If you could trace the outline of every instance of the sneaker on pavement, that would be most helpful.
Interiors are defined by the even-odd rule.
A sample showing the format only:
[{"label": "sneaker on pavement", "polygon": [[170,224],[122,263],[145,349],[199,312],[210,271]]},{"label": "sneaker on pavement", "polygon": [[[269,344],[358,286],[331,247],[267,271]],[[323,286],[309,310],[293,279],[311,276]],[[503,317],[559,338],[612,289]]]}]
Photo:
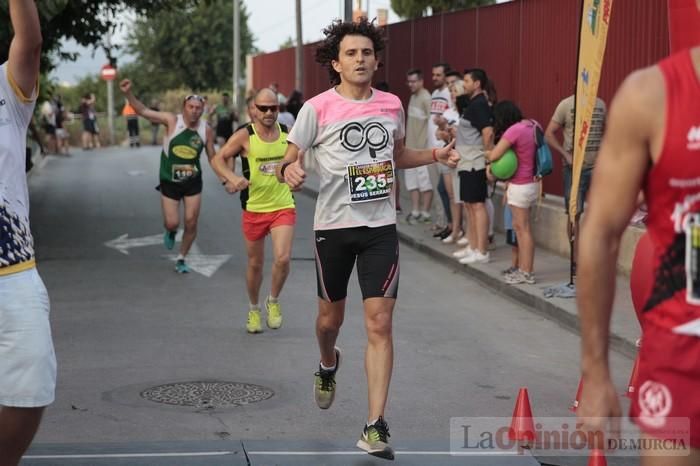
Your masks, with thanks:
[{"label": "sneaker on pavement", "polygon": [[426,223],[431,223],[432,219],[431,215],[428,213],[420,213],[418,216],[418,221],[421,223],[428,224]]},{"label": "sneaker on pavement", "polygon": [[443,240],[452,234],[452,232],[451,228],[448,227],[444,230],[443,230],[438,238],[439,240]]},{"label": "sneaker on pavement", "polygon": [[387,441],[390,436],[388,426],[384,419],[380,416],[378,420],[372,425],[364,427],[362,434],[356,445],[359,448],[374,456],[385,459],[394,460],[394,451]]},{"label": "sneaker on pavement", "polygon": [[414,214],[410,213],[406,216],[406,223],[410,225],[414,225],[414,224],[418,223],[418,216],[412,215]]},{"label": "sneaker on pavement", "polygon": [[476,251],[469,246],[466,247],[458,250],[454,252],[453,252],[452,256],[458,259],[463,259],[461,258],[467,257],[471,255]]},{"label": "sneaker on pavement", "polygon": [[432,236],[437,239],[443,239],[452,233],[450,227],[444,227],[444,228],[437,230]]},{"label": "sneaker on pavement", "polygon": [[248,315],[246,327],[247,332],[253,334],[262,332],[261,313],[259,309],[252,309],[248,311]]},{"label": "sneaker on pavement", "polygon": [[167,231],[164,233],[163,242],[166,249],[171,250],[173,249],[175,243],[176,231]]},{"label": "sneaker on pavement", "polygon": [[501,275],[504,276],[509,275],[519,270],[518,267],[512,266],[508,268],[501,271]]},{"label": "sneaker on pavement", "polygon": [[183,259],[178,259],[175,266],[175,271],[178,273],[183,274],[188,273],[190,272],[190,268]]},{"label": "sneaker on pavement", "polygon": [[266,320],[267,326],[271,329],[279,329],[282,324],[282,315],[281,306],[278,301],[274,303],[270,302],[268,297],[265,302],[265,306],[267,311],[267,316]]},{"label": "sneaker on pavement", "polygon": [[462,247],[467,246],[469,245],[469,241],[467,237],[466,236],[462,236],[456,243],[457,245]]},{"label": "sneaker on pavement", "polygon": [[334,370],[325,370],[321,368],[320,363],[318,372],[315,373],[314,392],[314,397],[318,407],[321,409],[329,409],[334,400],[336,389],[336,385],[335,376],[340,365],[341,359],[341,352],[339,348],[335,347],[336,362]]},{"label": "sneaker on pavement", "polygon": [[504,281],[508,284],[514,285],[519,284],[535,284],[536,282],[535,278],[533,273],[525,272],[521,270],[517,270],[517,271],[504,277]]},{"label": "sneaker on pavement", "polygon": [[462,264],[484,264],[490,262],[490,252],[482,253],[478,251],[474,251],[472,254],[461,258],[459,261]]},{"label": "sneaker on pavement", "polygon": [[456,234],[452,233],[443,239],[442,242],[446,244],[450,244],[455,243],[464,236],[464,232],[460,232],[457,236]]}]

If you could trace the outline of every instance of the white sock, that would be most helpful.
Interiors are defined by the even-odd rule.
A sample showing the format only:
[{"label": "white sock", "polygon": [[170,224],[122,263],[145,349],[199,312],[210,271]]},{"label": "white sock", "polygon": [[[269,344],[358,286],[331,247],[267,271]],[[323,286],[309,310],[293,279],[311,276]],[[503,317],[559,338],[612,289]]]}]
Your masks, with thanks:
[{"label": "white sock", "polygon": [[251,310],[255,310],[259,311],[260,309],[260,308],[259,304],[257,304],[249,303],[249,309]]},{"label": "white sock", "polygon": [[366,427],[370,427],[371,426],[377,422],[378,422],[379,418],[377,418],[372,421],[367,423],[366,426]]},{"label": "white sock", "polygon": [[411,214],[414,217],[418,217],[419,215],[419,211],[417,210],[413,210],[412,209]]},{"label": "white sock", "polygon": [[267,299],[269,301],[267,302],[273,303],[273,304],[278,302],[278,297],[272,297],[272,295],[269,295]]},{"label": "white sock", "polygon": [[322,370],[323,369],[325,371],[335,371],[337,363],[332,366],[328,367],[326,367],[321,361],[320,365]]},{"label": "white sock", "polygon": [[184,255],[180,253],[180,255],[179,253],[176,260],[183,260],[184,262],[185,257]]},{"label": "white sock", "polygon": [[421,211],[421,215],[425,217],[429,217],[431,216],[429,212],[425,211]]}]

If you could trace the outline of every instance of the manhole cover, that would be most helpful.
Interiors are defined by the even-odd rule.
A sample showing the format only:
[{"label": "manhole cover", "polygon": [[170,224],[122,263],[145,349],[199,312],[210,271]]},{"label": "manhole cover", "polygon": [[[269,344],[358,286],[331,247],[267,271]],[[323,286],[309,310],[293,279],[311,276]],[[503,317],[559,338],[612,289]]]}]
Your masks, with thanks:
[{"label": "manhole cover", "polygon": [[185,406],[191,406],[199,408],[214,408],[246,405],[271,398],[274,394],[273,390],[259,385],[236,382],[200,382],[188,382],[165,384],[150,388],[141,392],[141,397],[150,401],[172,405]]}]

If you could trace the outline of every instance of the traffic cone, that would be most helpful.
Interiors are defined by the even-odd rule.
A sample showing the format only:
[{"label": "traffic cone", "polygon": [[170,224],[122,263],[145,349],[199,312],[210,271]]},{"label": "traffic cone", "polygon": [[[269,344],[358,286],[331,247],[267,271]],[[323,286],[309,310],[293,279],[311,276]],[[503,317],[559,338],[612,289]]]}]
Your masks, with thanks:
[{"label": "traffic cone", "polygon": [[637,381],[638,377],[638,373],[639,355],[637,355],[628,384],[628,387],[625,396],[631,399],[634,399],[636,391]]},{"label": "traffic cone", "polygon": [[508,434],[509,440],[513,441],[517,441],[525,445],[530,445],[534,443],[535,437],[535,431],[532,416],[532,412],[528,396],[527,388],[523,387],[519,391],[515,407],[513,413],[511,425]]},{"label": "traffic cone", "polygon": [[578,387],[575,398],[572,403],[569,409],[570,409],[571,412],[576,412],[576,411],[579,406],[582,393],[583,383],[582,377],[581,377],[579,382]]},{"label": "traffic cone", "polygon": [[598,449],[594,449],[589,457],[588,466],[607,466],[607,461],[603,451]]}]

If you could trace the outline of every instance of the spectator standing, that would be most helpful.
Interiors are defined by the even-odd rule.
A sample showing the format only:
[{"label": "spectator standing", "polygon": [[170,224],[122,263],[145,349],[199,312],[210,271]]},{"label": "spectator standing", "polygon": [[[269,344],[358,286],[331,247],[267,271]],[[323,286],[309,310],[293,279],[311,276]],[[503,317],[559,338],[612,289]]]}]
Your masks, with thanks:
[{"label": "spectator standing", "polygon": [[133,148],[134,147],[140,147],[140,139],[139,128],[138,115],[132,105],[125,98],[125,104],[122,111],[122,115],[125,117],[127,126],[129,141],[129,146]]},{"label": "spectator standing", "polygon": [[[425,90],[422,72],[418,68],[407,71],[407,84],[411,92],[407,113],[406,140],[406,147],[418,150],[428,148],[428,124],[431,117],[431,106],[432,102],[431,95]],[[422,166],[404,169],[404,180],[406,188],[409,192],[411,200],[411,211],[406,217],[408,223],[427,223],[431,221],[430,208],[431,210],[433,188],[427,166]]]},{"label": "spectator standing", "polygon": [[524,119],[521,111],[512,101],[502,101],[494,106],[494,130],[499,143],[486,155],[491,163],[502,157],[508,149],[513,149],[517,157],[518,163],[517,169],[513,177],[509,180],[506,194],[508,206],[512,212],[513,229],[517,238],[518,250],[518,269],[504,275],[505,282],[509,284],[535,284],[535,279],[533,271],[535,246],[530,224],[530,208],[537,203],[539,192],[539,182],[535,178],[536,163],[535,159],[536,151],[535,128],[538,123],[533,120]]}]

